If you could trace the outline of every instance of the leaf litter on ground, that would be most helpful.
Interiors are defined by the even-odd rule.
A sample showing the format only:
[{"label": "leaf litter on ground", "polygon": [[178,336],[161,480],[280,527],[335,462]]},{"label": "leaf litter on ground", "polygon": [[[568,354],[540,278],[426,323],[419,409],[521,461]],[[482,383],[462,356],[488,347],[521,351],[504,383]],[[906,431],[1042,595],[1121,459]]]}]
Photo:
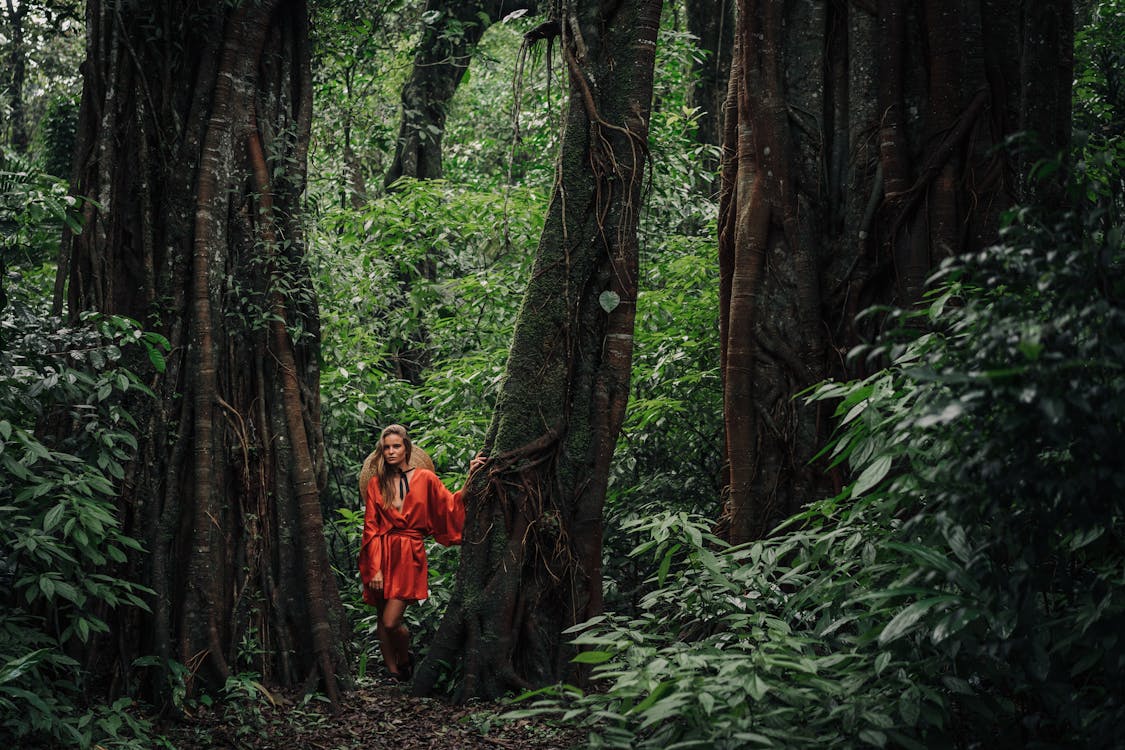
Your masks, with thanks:
[{"label": "leaf litter on ground", "polygon": [[582,745],[586,734],[572,726],[565,728],[544,719],[502,720],[498,717],[507,709],[502,704],[477,702],[457,706],[437,699],[413,697],[406,686],[384,681],[362,680],[355,689],[342,697],[338,713],[333,714],[327,702],[286,696],[275,705],[263,700],[260,705],[201,708],[191,716],[161,729],[166,739],[175,750],[271,750],[278,747],[287,750],[467,750],[479,748],[522,750],[561,750]]}]

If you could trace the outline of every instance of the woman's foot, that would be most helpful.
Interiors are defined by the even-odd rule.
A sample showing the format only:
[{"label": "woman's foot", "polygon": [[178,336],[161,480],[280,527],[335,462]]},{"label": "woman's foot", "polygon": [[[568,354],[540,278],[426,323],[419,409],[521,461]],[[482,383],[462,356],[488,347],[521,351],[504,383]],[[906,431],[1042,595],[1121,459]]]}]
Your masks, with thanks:
[{"label": "woman's foot", "polygon": [[412,678],[413,674],[415,660],[412,652],[408,652],[406,662],[399,667],[399,673],[403,676],[399,678],[402,681],[408,681]]}]

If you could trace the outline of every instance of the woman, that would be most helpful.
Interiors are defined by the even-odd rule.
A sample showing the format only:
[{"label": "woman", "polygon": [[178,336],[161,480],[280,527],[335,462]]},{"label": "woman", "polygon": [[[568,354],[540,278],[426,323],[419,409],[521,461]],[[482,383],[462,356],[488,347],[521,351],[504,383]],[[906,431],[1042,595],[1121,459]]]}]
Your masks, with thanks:
[{"label": "woman", "polygon": [[[359,566],[365,601],[377,608],[379,615],[377,630],[384,662],[393,677],[404,681],[410,678],[414,666],[410,650],[410,635],[403,618],[406,606],[428,596],[428,569],[423,540],[429,534],[445,546],[460,544],[464,520],[463,491],[451,494],[431,470],[411,467],[412,444],[405,428],[395,423],[382,430],[375,460],[375,472],[365,490],[365,519]],[[488,461],[479,454],[470,463],[469,477]]]}]

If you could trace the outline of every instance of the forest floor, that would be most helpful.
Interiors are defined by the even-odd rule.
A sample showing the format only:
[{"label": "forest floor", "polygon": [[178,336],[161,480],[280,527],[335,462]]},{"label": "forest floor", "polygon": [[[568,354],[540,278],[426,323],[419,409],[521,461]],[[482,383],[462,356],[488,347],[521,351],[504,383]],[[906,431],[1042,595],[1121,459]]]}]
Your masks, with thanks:
[{"label": "forest floor", "polygon": [[412,697],[408,687],[385,680],[366,680],[343,697],[339,711],[333,715],[326,702],[273,695],[267,700],[216,710],[202,708],[189,718],[163,729],[165,739],[174,750],[383,750],[457,750],[481,748],[519,750],[559,750],[579,745],[586,733],[542,720],[500,720],[506,706],[489,702],[456,706],[437,700]]}]

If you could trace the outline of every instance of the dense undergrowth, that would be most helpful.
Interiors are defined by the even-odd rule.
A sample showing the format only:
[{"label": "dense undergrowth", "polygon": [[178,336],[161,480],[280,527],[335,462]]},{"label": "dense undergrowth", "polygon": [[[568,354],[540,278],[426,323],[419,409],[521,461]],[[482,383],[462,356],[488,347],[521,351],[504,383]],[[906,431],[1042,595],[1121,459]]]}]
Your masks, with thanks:
[{"label": "dense undergrowth", "polygon": [[145,590],[123,576],[121,564],[142,550],[136,541],[122,533],[115,502],[116,486],[137,449],[134,421],[120,404],[126,392],[147,392],[139,368],[162,366],[164,341],[139,329],[133,321],[113,316],[88,315],[76,326],[49,316],[51,270],[45,262],[63,220],[78,228],[63,185],[28,159],[6,151],[0,161],[0,220],[6,257],[5,304],[0,310],[0,676],[0,738],[19,747],[52,741],[64,746],[88,747],[96,742],[108,748],[148,734],[148,723],[133,716],[131,698],[100,706],[91,676],[88,648],[99,634],[108,632],[111,611],[120,607],[146,607]]},{"label": "dense undergrowth", "polygon": [[732,549],[707,533],[710,519],[670,513],[630,524],[642,568],[657,569],[635,615],[612,614],[576,629],[575,642],[586,648],[577,660],[595,665],[593,691],[554,687],[511,716],[550,713],[591,726],[591,746],[631,748],[840,747],[1109,747],[1119,742],[1125,709],[1121,672],[1125,664],[1125,371],[1125,255],[1121,204],[1106,197],[1102,180],[1083,172],[1069,186],[1069,210],[1015,210],[999,244],[975,256],[948,262],[935,277],[928,310],[901,314],[883,345],[851,355],[889,359],[893,364],[861,382],[821,384],[808,398],[835,401],[840,425],[821,460],[847,464],[855,478],[841,495],[814,503],[771,539]]}]

